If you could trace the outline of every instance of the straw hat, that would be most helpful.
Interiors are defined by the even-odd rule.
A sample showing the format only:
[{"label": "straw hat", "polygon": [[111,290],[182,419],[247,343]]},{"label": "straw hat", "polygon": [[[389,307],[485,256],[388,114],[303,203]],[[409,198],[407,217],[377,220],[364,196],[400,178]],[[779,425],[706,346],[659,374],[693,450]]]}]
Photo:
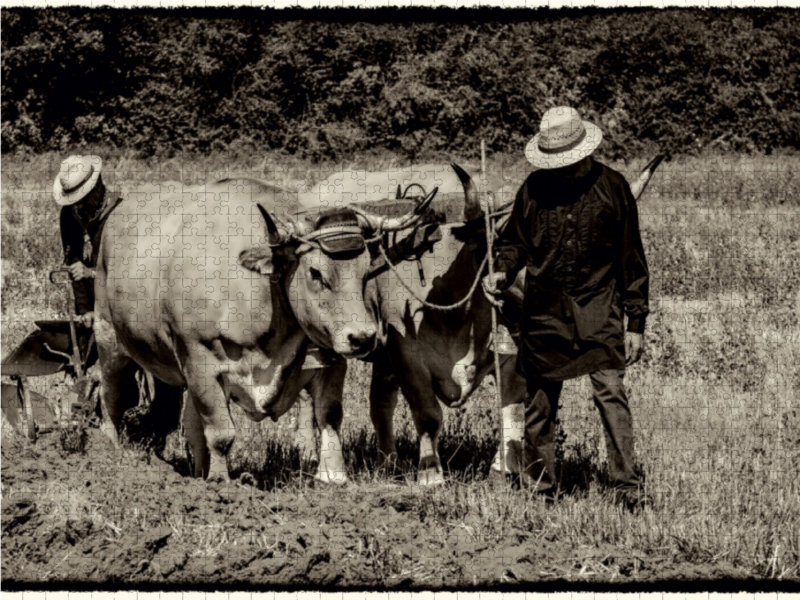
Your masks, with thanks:
[{"label": "straw hat", "polygon": [[547,110],[541,120],[540,131],[528,144],[525,151],[527,160],[540,169],[555,169],[576,163],[592,153],[601,143],[603,135],[601,130],[594,124],[583,120],[577,110],[570,107],[557,107]]},{"label": "straw hat", "polygon": [[102,160],[99,156],[93,155],[78,156],[74,155],[62,161],[60,171],[55,180],[53,191],[55,201],[62,206],[75,204],[89,194],[96,185],[102,169]]}]

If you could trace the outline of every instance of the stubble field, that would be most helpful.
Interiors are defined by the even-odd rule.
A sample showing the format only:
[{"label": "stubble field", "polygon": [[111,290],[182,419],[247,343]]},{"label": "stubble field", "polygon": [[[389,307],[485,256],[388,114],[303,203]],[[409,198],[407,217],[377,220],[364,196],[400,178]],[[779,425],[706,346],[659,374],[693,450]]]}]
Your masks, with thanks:
[{"label": "stubble field", "polygon": [[[611,503],[603,487],[605,448],[588,378],[567,382],[561,399],[561,482],[567,493],[554,507],[522,490],[495,490],[485,481],[498,441],[492,381],[486,382],[464,409],[448,410],[440,450],[448,484],[424,492],[414,485],[416,438],[403,402],[397,416],[400,485],[374,469],[376,446],[368,414],[368,365],[351,361],[345,393],[344,452],[351,482],[341,490],[312,485],[313,465],[303,464],[292,444],[292,420],[252,425],[234,408],[240,432],[231,459],[231,471],[255,484],[218,486],[187,478],[179,432],[171,440],[168,464],[134,447],[114,453],[97,430],[89,430],[84,452],[62,443],[58,433],[47,434],[33,447],[4,423],[2,433],[2,579],[4,585],[153,585],[467,587],[554,581],[618,583],[723,579],[800,580],[800,263],[800,158],[710,156],[668,161],[662,165],[639,203],[641,228],[653,279],[645,358],[626,375],[635,422],[638,457],[654,506],[632,515]],[[61,263],[58,215],[49,190],[61,157],[50,155],[19,160],[2,157],[2,353],[7,354],[33,327],[33,319],[66,318],[64,291],[47,282],[47,272]],[[312,184],[344,166],[378,170],[388,161],[374,160],[356,165],[316,165],[275,158],[149,162],[111,155],[103,172],[107,182],[123,191],[168,180],[192,182],[245,172],[289,186]],[[59,376],[32,381],[35,390],[53,399],[66,390]],[[520,181],[526,173],[520,160],[503,164],[502,157],[489,165]],[[649,156],[617,167],[632,179]]]}]

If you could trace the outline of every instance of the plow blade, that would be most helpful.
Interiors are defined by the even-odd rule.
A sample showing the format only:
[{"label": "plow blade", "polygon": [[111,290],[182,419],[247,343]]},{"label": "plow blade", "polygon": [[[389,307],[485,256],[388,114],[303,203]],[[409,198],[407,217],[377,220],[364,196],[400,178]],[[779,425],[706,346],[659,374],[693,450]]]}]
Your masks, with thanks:
[{"label": "plow blade", "polygon": [[[25,426],[25,417],[23,403],[16,385],[3,383],[2,388],[2,412],[4,417],[13,428],[23,431]],[[30,390],[28,394],[34,422],[39,434],[53,429],[57,426],[58,422],[55,412],[46,397]]]},{"label": "plow blade", "polygon": [[[33,377],[51,375],[61,372],[66,372],[75,375],[70,359],[72,348],[68,321],[37,321],[36,324],[40,329],[31,333],[7,356],[2,361],[2,375],[12,377]],[[84,357],[92,335],[91,328],[78,327],[76,332],[81,353]],[[97,348],[93,346],[86,360],[84,370],[97,362]]]}]

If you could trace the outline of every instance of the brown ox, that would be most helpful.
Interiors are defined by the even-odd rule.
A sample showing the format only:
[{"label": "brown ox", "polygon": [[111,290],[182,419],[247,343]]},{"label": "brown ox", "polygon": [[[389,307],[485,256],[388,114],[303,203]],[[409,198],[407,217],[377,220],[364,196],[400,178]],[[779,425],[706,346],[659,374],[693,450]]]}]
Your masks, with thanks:
[{"label": "brown ox", "polygon": [[[257,180],[237,178],[147,199],[129,198],[111,214],[104,229],[95,288],[97,317],[95,327],[102,376],[103,429],[117,445],[121,415],[136,402],[135,372],[137,363],[155,376],[159,418],[155,420],[156,435],[163,437],[175,426],[180,410],[180,388],[187,387],[189,399],[184,409],[185,434],[194,458],[195,475],[228,479],[227,454],[236,434],[228,403],[234,400],[251,420],[277,419],[291,407],[303,387],[310,392],[322,434],[322,455],[316,478],[326,481],[346,482],[340,442],[341,400],[346,364],[342,359],[325,369],[303,370],[304,360],[310,341],[345,357],[363,356],[376,346],[376,286],[365,279],[370,263],[369,253],[357,249],[342,253],[325,251],[325,238],[305,221],[295,219],[299,207],[297,196]],[[397,219],[366,219],[347,213],[357,232],[331,230],[334,234],[360,238],[360,228],[370,235],[375,227],[398,230],[416,219],[415,214]]]},{"label": "brown ox", "polygon": [[[446,200],[449,194],[464,194],[464,222],[440,225],[441,238],[419,255],[419,261],[401,261],[396,265],[410,293],[392,270],[387,270],[378,277],[381,317],[389,326],[386,343],[374,353],[370,398],[370,414],[377,435],[380,465],[396,454],[393,427],[393,416],[400,388],[408,402],[420,441],[419,484],[428,485],[442,482],[442,469],[437,450],[437,441],[443,418],[438,399],[449,406],[458,406],[464,403],[494,367],[491,345],[491,307],[479,285],[465,305],[455,310],[441,311],[425,307],[418,298],[437,305],[451,305],[465,297],[479,274],[478,270],[486,254],[484,213],[471,176],[455,164],[451,167],[427,165],[402,173],[337,173],[337,191],[347,200],[375,200],[386,197],[394,186],[435,181],[440,187],[440,196]],[[521,417],[526,381],[515,372],[516,351],[506,348],[501,360],[504,443],[500,445],[509,471],[518,471],[521,464],[522,427]],[[511,289],[504,294],[506,324],[511,326],[521,310],[525,275],[523,269]],[[639,197],[663,157],[658,157],[646,166],[632,187],[635,198]],[[513,200],[509,189],[519,184],[490,180],[488,188],[506,201]],[[310,440],[313,421],[308,403],[301,403],[300,426],[306,428],[301,437]],[[499,450],[492,468],[502,469]]]}]

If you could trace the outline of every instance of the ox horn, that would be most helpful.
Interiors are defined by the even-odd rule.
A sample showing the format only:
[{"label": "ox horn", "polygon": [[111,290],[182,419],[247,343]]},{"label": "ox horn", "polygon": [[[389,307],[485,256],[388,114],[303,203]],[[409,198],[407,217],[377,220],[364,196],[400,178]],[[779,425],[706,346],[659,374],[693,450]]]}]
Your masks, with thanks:
[{"label": "ox horn", "polygon": [[636,200],[638,200],[647,186],[654,172],[665,158],[665,155],[659,154],[645,166],[637,179],[631,187],[632,194]]},{"label": "ox horn", "polygon": [[422,215],[429,207],[440,188],[436,187],[411,211],[404,216],[391,218],[387,217],[380,217],[368,214],[356,207],[352,206],[350,207],[357,216],[362,227],[368,228],[374,231],[380,230],[384,232],[388,232],[397,231],[411,227],[419,220]]},{"label": "ox horn", "polygon": [[[296,222],[290,219],[281,220],[279,225],[266,209],[260,204],[257,205],[267,225],[268,236],[269,244],[273,246],[284,244],[289,241],[292,237],[301,237],[310,232],[312,228],[305,219],[300,219]],[[288,230],[285,234],[281,229]]]},{"label": "ox horn", "polygon": [[270,214],[261,204],[257,204],[258,208],[262,215],[267,225],[268,237],[269,244],[272,246],[280,245],[286,242],[287,236],[281,233]]},{"label": "ox horn", "polygon": [[465,192],[464,219],[468,221],[484,217],[484,212],[480,203],[475,185],[470,175],[465,170],[455,163],[450,164],[461,182]]}]

